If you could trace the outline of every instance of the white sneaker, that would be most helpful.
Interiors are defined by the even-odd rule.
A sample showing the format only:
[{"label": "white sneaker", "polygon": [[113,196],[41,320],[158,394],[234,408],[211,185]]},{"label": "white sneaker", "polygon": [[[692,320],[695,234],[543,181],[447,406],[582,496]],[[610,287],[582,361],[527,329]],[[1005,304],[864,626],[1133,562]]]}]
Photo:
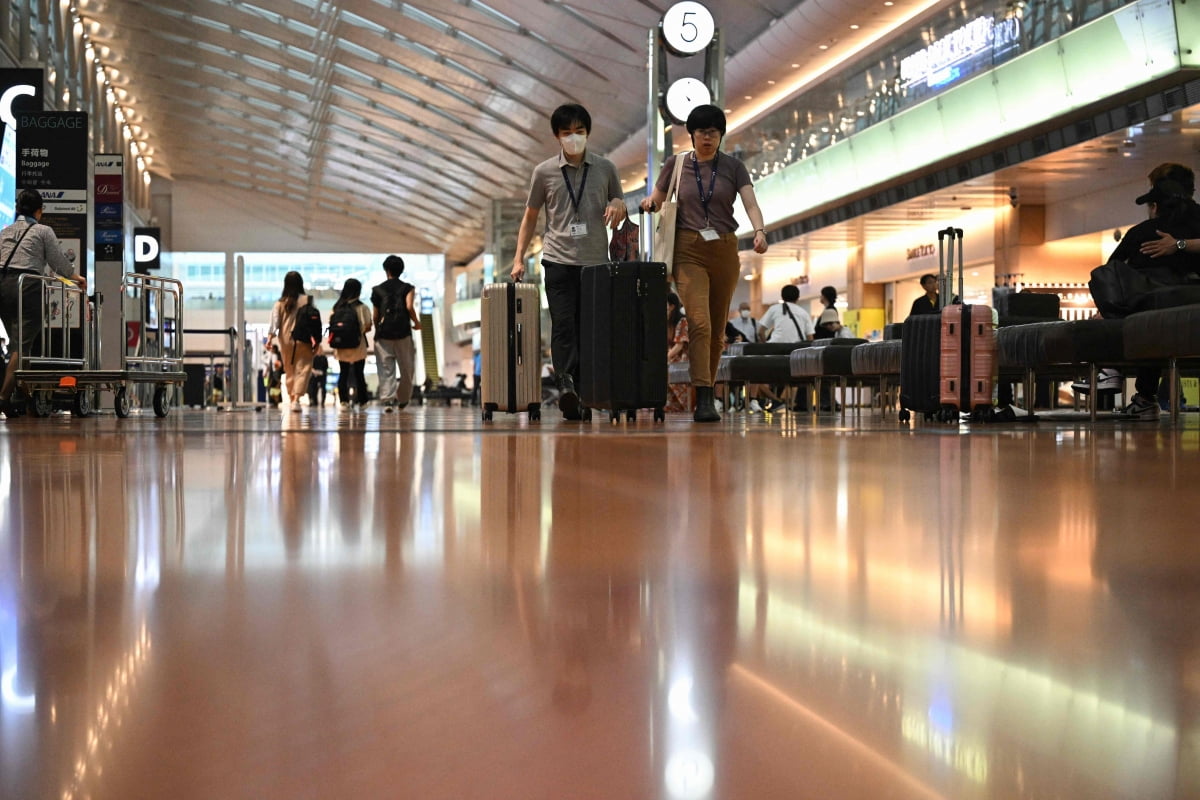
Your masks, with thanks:
[{"label": "white sneaker", "polygon": [[749,405],[749,409],[751,413],[762,413],[763,410],[761,405],[757,399],[752,399]]},{"label": "white sneaker", "polygon": [[291,411],[297,413],[301,412],[301,404],[299,400],[293,400],[291,406]]},{"label": "white sneaker", "polygon": [[714,406],[719,414],[723,409],[723,405],[719,399],[714,398]]},{"label": "white sneaker", "polygon": [[[1115,369],[1103,368],[1097,372],[1097,383],[1098,391],[1104,392],[1109,391],[1115,392],[1121,390],[1123,382],[1123,377],[1121,373]],[[1072,383],[1072,389],[1081,392],[1085,392],[1089,391],[1090,387],[1089,381],[1085,380],[1082,380]]]}]

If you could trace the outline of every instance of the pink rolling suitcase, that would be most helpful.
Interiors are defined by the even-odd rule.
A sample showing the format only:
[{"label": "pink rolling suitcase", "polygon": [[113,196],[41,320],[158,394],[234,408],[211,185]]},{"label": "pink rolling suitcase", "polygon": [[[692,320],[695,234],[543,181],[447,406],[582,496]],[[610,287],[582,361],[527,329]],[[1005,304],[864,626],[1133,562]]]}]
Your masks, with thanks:
[{"label": "pink rolling suitcase", "polygon": [[539,286],[532,284],[506,282],[491,284],[484,287],[481,303],[481,400],[483,421],[490,421],[497,410],[513,413],[528,411],[531,422],[540,420],[541,394],[540,316],[541,312]]},{"label": "pink rolling suitcase", "polygon": [[[946,305],[941,312],[940,361],[940,399],[943,420],[950,421],[960,412],[970,413],[974,418],[987,419],[992,407],[997,361],[997,350],[992,309],[989,305]],[[961,229],[949,228],[939,233],[951,237],[951,253],[953,253],[953,239],[958,239],[958,297],[964,296],[963,233]],[[943,291],[952,290],[948,284]]]}]

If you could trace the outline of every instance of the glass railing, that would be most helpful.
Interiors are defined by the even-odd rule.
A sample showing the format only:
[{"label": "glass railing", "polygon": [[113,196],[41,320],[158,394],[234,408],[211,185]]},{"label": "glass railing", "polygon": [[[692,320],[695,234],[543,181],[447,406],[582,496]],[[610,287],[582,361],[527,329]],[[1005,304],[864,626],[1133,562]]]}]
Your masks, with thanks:
[{"label": "glass railing", "polygon": [[902,34],[889,51],[865,57],[846,70],[797,96],[751,126],[728,135],[723,148],[743,161],[756,181],[871,126],[876,125],[974,75],[978,75],[1119,8],[1134,0],[1052,0],[1048,2],[977,0],[947,7],[939,16]]}]

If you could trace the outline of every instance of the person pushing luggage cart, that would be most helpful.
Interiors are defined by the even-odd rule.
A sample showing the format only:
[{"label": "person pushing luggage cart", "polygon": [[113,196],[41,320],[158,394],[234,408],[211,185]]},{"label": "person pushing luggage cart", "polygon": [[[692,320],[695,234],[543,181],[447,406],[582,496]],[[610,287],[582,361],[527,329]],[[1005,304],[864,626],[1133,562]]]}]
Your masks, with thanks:
[{"label": "person pushing luggage cart", "polygon": [[[0,232],[0,319],[15,345],[6,368],[0,392],[0,410],[8,417],[18,416],[24,409],[11,401],[16,385],[16,373],[23,353],[32,352],[40,340],[42,328],[42,284],[36,280],[20,281],[23,275],[39,276],[56,274],[68,279],[78,286],[81,292],[86,291],[86,280],[64,252],[53,230],[40,222],[44,204],[39,191],[24,188],[16,199],[16,220]],[[20,298],[23,291],[25,296],[23,305]]]},{"label": "person pushing luggage cart", "polygon": [[559,398],[559,408],[568,421],[584,418],[577,387],[580,380],[580,323],[582,296],[581,267],[598,264],[608,260],[608,240],[604,227],[616,228],[627,216],[617,170],[612,162],[586,149],[591,129],[591,116],[582,105],[569,104],[558,107],[550,117],[550,128],[560,147],[559,153],[536,166],[532,173],[525,212],[519,228],[511,278],[520,282],[525,276],[525,254],[535,229],[540,210],[545,207],[547,215],[542,258],[551,322],[551,352]]}]

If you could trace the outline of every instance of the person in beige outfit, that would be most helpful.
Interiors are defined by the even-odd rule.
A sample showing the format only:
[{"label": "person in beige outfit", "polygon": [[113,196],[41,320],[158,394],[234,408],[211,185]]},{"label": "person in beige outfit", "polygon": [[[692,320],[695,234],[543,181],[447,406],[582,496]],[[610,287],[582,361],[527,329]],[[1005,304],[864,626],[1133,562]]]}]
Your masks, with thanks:
[{"label": "person in beige outfit", "polygon": [[294,412],[300,412],[300,399],[307,391],[310,379],[315,346],[319,345],[320,332],[308,341],[297,341],[292,334],[296,323],[298,310],[309,303],[311,299],[305,292],[302,275],[295,271],[290,271],[285,275],[283,292],[273,307],[270,320],[268,350],[272,345],[277,346],[282,360],[286,389]]},{"label": "person in beige outfit", "polygon": [[[352,400],[359,409],[367,404],[367,388],[364,373],[365,361],[368,351],[367,332],[371,330],[373,322],[371,310],[360,300],[362,285],[359,280],[351,278],[345,281],[341,294],[334,306],[330,319],[330,342],[339,365],[338,394],[340,405],[346,409]],[[347,333],[338,333],[342,319],[350,310],[356,315],[358,324],[356,343],[352,346],[338,346],[339,336],[348,336],[353,340],[353,331]]]}]

